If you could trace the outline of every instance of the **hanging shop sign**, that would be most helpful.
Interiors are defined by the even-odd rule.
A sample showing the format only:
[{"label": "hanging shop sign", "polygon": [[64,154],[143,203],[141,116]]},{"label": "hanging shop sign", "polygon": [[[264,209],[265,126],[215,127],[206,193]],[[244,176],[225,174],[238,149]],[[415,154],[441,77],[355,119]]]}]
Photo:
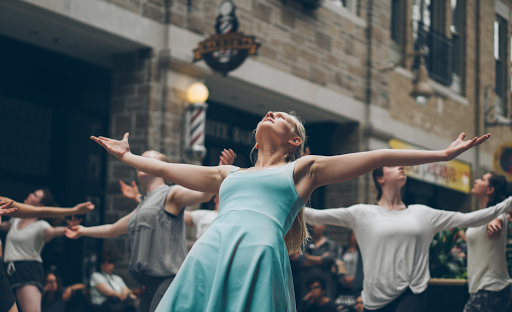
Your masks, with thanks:
[{"label": "hanging shop sign", "polygon": [[200,42],[198,46],[194,51],[194,62],[204,59],[208,66],[214,70],[220,72],[225,75],[229,72],[239,67],[249,55],[257,55],[260,45],[254,36],[245,36],[242,32],[238,32],[238,21],[235,14],[236,6],[230,0],[226,0],[220,4],[215,26],[216,34],[205,40]]},{"label": "hanging shop sign", "polygon": [[[405,172],[407,176],[413,178],[426,182],[441,186],[461,192],[469,194],[470,188],[471,166],[463,161],[452,160],[451,161],[426,164],[422,165],[405,167]],[[394,149],[424,149],[395,139],[389,141],[390,147]]]},{"label": "hanging shop sign", "polygon": [[495,152],[493,161],[493,165],[494,169],[497,173],[502,174],[506,177],[507,181],[512,182],[512,140],[499,146]]}]

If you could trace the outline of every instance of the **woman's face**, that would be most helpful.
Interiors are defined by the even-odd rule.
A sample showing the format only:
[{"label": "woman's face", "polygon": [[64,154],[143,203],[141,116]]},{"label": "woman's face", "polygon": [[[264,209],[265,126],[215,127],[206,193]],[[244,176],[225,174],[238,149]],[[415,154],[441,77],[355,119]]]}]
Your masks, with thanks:
[{"label": "woman's face", "polygon": [[269,138],[272,140],[276,140],[285,144],[292,138],[296,137],[295,133],[295,129],[296,125],[292,118],[289,114],[282,112],[268,112],[262,120],[258,123],[256,133],[256,141],[260,144],[265,141],[265,139]]},{"label": "woman's face", "polygon": [[25,204],[27,204],[35,206],[41,206],[41,201],[44,196],[44,194],[43,190],[39,189],[29,194],[25,200],[24,201]]},{"label": "woman's face", "polygon": [[46,288],[47,291],[52,292],[56,292],[58,288],[58,284],[56,276],[53,274],[51,273],[47,275],[45,288]]},{"label": "woman's face", "polygon": [[480,178],[475,180],[474,185],[471,191],[471,194],[478,197],[480,196],[484,196],[492,194],[493,190],[492,186],[490,185],[489,180],[491,178],[491,174],[490,173],[486,173]]},{"label": "woman's face", "polygon": [[[149,179],[147,178],[151,179],[155,177],[141,171],[137,170],[137,174],[138,179],[142,184],[146,184],[145,182]],[[159,158],[157,154],[151,151],[145,151],[141,156],[155,159],[159,160]]]},{"label": "woman's face", "polygon": [[383,182],[389,185],[396,185],[396,186],[401,188],[405,184],[407,179],[405,173],[404,167],[402,166],[396,166],[392,167],[383,167]]}]

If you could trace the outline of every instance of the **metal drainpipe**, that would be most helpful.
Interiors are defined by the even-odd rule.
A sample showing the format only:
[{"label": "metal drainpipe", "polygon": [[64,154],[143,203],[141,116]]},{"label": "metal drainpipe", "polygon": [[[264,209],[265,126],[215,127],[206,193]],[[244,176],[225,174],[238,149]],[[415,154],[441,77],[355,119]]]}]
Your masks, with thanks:
[{"label": "metal drainpipe", "polygon": [[163,39],[163,49],[159,51],[158,60],[159,82],[161,87],[160,115],[161,122],[160,129],[160,140],[159,144],[160,148],[160,152],[165,154],[165,147],[164,143],[166,124],[166,108],[168,92],[167,87],[167,80],[168,72],[170,61],[169,31],[170,25],[169,17],[170,7],[170,0],[164,1],[165,9]]},{"label": "metal drainpipe", "polygon": [[[367,30],[366,34],[367,44],[367,61],[366,63],[367,67],[366,78],[365,117],[365,123],[363,126],[363,140],[364,150],[367,151],[370,149],[369,142],[369,138],[371,134],[370,112],[371,106],[371,97],[372,61],[372,46],[371,42],[372,30],[372,16],[373,0],[368,0],[367,17]],[[365,189],[364,202],[369,204],[370,182],[370,175],[367,173],[364,177],[364,185]]]},{"label": "metal drainpipe", "polygon": [[[480,74],[480,11],[480,0],[476,0],[475,21],[475,53],[476,57],[475,68],[475,102],[474,106],[475,116],[474,123],[475,121],[475,135],[478,136],[480,135]],[[480,146],[475,146],[475,168],[473,171],[473,178],[478,173],[480,165],[480,159],[479,154],[480,150]],[[472,211],[476,205],[476,201],[474,198],[472,201]]]}]

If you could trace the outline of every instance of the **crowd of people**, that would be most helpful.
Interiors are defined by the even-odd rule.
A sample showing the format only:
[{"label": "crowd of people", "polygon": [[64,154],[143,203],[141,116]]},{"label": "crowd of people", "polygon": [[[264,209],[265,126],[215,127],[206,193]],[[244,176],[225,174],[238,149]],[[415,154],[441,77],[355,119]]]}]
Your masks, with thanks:
[{"label": "crowd of people", "polygon": [[[507,213],[512,210],[512,198],[504,198],[507,191],[504,177],[491,172],[476,180],[472,193],[479,200],[482,209],[469,213],[438,210],[422,205],[404,205],[399,193],[406,181],[404,166],[450,160],[488,139],[490,135],[465,141],[463,134],[446,149],[439,151],[399,150],[382,150],[326,157],[313,155],[304,156],[305,130],[298,118],[291,114],[269,112],[258,125],[255,132],[256,144],[254,148],[255,166],[247,169],[231,166],[236,155],[232,150],[223,150],[218,167],[208,167],[170,163],[164,154],[148,150],[139,157],[130,152],[127,133],[121,141],[101,137],[92,139],[124,163],[137,169],[137,177],[147,193],[140,195],[135,183],[130,186],[121,182],[122,193],[139,204],[133,211],[113,224],[85,227],[73,218],[66,227],[53,227],[38,218],[82,214],[93,208],[88,202],[69,209],[57,208],[45,190],[38,190],[28,196],[23,204],[4,199],[0,214],[10,214],[13,218],[1,224],[0,229],[8,231],[4,256],[4,266],[0,272],[0,293],[10,299],[1,301],[0,312],[17,310],[14,297],[23,312],[56,311],[77,294],[86,290],[93,311],[131,311],[135,309],[135,295],[120,277],[114,274],[114,256],[105,253],[99,260],[99,271],[91,276],[86,286],[78,284],[63,288],[56,273],[43,273],[40,254],[45,242],[62,235],[75,239],[84,236],[104,238],[127,234],[130,247],[129,273],[133,280],[144,287],[137,310],[142,312],[190,311],[367,311],[420,312],[424,310],[429,277],[428,252],[430,243],[437,232],[456,227],[468,227],[468,279],[471,296],[464,311],[504,311],[512,299],[512,292],[505,260]],[[316,187],[354,178],[371,171],[378,194],[376,205],[360,204],[346,208],[320,209],[306,208],[305,204]],[[350,228],[349,244],[342,249],[324,235],[325,224]],[[209,201],[214,197],[216,205],[215,211],[188,212],[183,208]],[[191,250],[187,250],[185,226],[196,226],[197,240]]]}]

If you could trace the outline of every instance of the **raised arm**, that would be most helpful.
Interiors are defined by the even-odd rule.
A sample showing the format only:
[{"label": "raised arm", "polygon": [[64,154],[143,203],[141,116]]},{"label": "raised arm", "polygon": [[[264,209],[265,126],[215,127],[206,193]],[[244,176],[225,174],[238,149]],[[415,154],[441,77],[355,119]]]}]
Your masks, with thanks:
[{"label": "raised arm", "polygon": [[310,208],[305,207],[305,213],[306,223],[314,225],[320,225],[325,224],[345,227],[352,228],[353,223],[355,219],[354,213],[356,208],[357,207],[353,206],[348,208],[343,208],[325,209],[321,210]]},{"label": "raised arm", "polygon": [[445,161],[453,159],[462,153],[471,148],[482,143],[490,137],[490,133],[479,138],[476,137],[471,140],[464,141],[465,135],[463,132],[457,140],[450,144],[447,149],[438,151],[387,149],[355,153],[329,157],[323,156],[307,156],[297,162],[298,166],[306,180],[309,180],[309,187],[304,186],[305,194],[308,189],[314,190],[314,188],[328,184],[335,183],[355,178],[378,168],[386,166],[409,166],[427,163]]},{"label": "raised arm", "polygon": [[71,208],[47,207],[38,207],[23,203],[16,202],[6,197],[0,197],[0,201],[9,202],[13,201],[12,206],[18,209],[12,211],[8,214],[10,217],[23,218],[56,218],[74,215],[85,214],[89,212],[94,209],[94,205],[90,202],[81,203]]},{"label": "raised arm", "polygon": [[509,197],[500,203],[494,206],[469,213],[465,213],[431,209],[428,210],[431,215],[431,218],[434,224],[436,232],[449,229],[456,227],[460,227],[464,228],[469,227],[475,227],[483,225],[493,220],[501,214],[512,210],[512,197]]},{"label": "raised arm", "polygon": [[167,163],[155,159],[133,155],[130,151],[128,140],[128,132],[121,141],[113,140],[108,138],[102,137],[97,138],[93,136],[90,138],[92,139],[107,150],[111,154],[126,164],[134,168],[142,171],[150,175],[162,177],[169,181],[183,186],[189,189],[214,194],[218,192],[220,185],[229,172],[234,167],[230,166],[216,166],[210,167],[182,164]]},{"label": "raised arm", "polygon": [[132,216],[135,210],[129,214],[118,220],[116,223],[103,225],[98,226],[86,227],[79,225],[75,226],[70,229],[66,227],[65,234],[69,239],[76,239],[80,237],[85,236],[100,238],[110,238],[129,233],[128,232],[127,227],[129,218]]}]

